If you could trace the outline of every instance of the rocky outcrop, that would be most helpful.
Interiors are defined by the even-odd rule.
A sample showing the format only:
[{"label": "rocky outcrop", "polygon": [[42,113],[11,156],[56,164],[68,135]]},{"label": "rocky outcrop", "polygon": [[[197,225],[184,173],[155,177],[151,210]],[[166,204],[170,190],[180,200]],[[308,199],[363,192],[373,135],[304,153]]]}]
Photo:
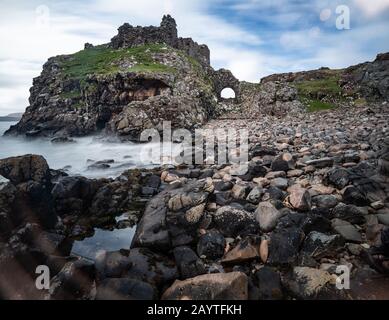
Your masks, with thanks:
[{"label": "rocky outcrop", "polygon": [[123,24],[118,30],[118,35],[111,39],[110,45],[115,49],[126,48],[148,44],[159,43],[164,43],[174,48],[184,51],[189,56],[197,60],[204,65],[210,65],[210,51],[206,45],[199,45],[190,38],[184,38],[178,37],[177,25],[174,19],[169,15],[162,17],[162,21],[159,27],[152,26],[148,27],[134,27],[127,23]]},{"label": "rocky outcrop", "polygon": [[347,68],[342,76],[341,83],[343,89],[349,91],[353,94],[370,100],[381,101],[389,101],[389,53],[383,53],[377,55],[376,59],[372,62],[368,62]]}]

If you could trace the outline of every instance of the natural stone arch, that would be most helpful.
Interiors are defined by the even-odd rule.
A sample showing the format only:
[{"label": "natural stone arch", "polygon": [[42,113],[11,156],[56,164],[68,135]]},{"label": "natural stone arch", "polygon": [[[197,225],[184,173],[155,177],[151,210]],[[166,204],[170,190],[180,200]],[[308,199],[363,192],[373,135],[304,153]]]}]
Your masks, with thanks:
[{"label": "natural stone arch", "polygon": [[217,96],[218,100],[220,101],[224,100],[221,94],[224,89],[229,88],[233,90],[235,94],[235,101],[240,101],[240,83],[238,79],[233,75],[231,71],[224,69],[220,69],[214,73],[214,83]]},{"label": "natural stone arch", "polygon": [[236,99],[236,94],[235,92],[232,88],[228,87],[227,87],[222,90],[220,96],[221,94],[221,99]]}]

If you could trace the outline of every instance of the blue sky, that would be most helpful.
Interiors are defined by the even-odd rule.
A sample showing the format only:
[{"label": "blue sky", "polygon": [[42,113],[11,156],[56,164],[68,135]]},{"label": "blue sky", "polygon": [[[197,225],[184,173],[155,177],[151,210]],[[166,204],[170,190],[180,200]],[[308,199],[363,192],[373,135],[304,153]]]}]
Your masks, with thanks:
[{"label": "blue sky", "polygon": [[[40,74],[42,64],[52,55],[76,52],[82,48],[84,43],[89,42],[96,44],[108,42],[117,32],[117,28],[126,21],[134,25],[158,25],[163,14],[171,13],[177,21],[180,35],[193,37],[197,42],[205,43],[210,47],[212,64],[216,68],[224,67],[232,70],[239,79],[258,82],[261,77],[274,73],[312,69],[324,66],[339,68],[374,59],[377,53],[389,51],[389,0],[312,0],[308,1],[296,0],[190,0],[88,0],[84,1],[66,0],[37,1],[33,0],[0,0],[0,40],[2,44],[0,48],[0,115],[18,111],[23,111],[28,104],[29,88],[32,83],[32,78]],[[346,5],[350,11],[350,30],[340,30],[336,29],[336,19],[340,19],[335,9],[340,5]]]}]

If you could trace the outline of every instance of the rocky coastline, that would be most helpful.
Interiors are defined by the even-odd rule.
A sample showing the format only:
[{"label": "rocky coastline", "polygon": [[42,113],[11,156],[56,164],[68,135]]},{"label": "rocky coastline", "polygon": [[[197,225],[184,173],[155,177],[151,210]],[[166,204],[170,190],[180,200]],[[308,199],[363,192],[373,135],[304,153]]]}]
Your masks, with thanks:
[{"label": "rocky coastline", "polygon": [[[178,37],[174,19],[165,15],[159,27],[134,27],[125,23],[109,44],[97,46],[86,44],[85,49],[75,54],[50,58],[31,88],[30,104],[19,123],[9,129],[6,134],[38,138],[49,137],[56,143],[76,142],[71,138],[99,132],[124,140],[139,141],[139,134],[146,129],[162,130],[164,121],[171,121],[173,129],[245,129],[249,136],[249,156],[246,174],[236,174],[230,164],[164,165],[158,168],[126,170],[116,178],[91,179],[52,169],[41,155],[27,155],[0,159],[0,299],[98,300],[127,299],[203,300],[388,299],[389,280],[366,260],[366,252],[373,247],[389,248],[389,101],[389,53],[377,55],[376,60],[342,70],[321,69],[311,71],[268,76],[257,84],[238,81],[228,69],[214,70],[209,63],[209,49],[189,39]],[[96,228],[112,229],[130,226],[137,228],[132,239],[129,235],[127,247],[116,251],[103,251],[91,259],[72,253],[73,242],[92,236]],[[46,265],[50,272],[50,287],[40,291],[36,286],[36,267]],[[345,266],[350,272],[352,288],[344,291],[337,288],[338,266]],[[112,160],[89,163],[90,167],[99,170],[109,168]],[[231,87],[237,96],[233,99],[222,99],[221,92],[224,87]],[[116,217],[125,215],[125,220],[117,221]]]},{"label": "rocky coastline", "polygon": [[[251,131],[249,175],[237,176],[230,175],[231,166],[204,165],[126,171],[116,179],[91,180],[81,177],[68,176],[63,172],[50,170],[43,157],[31,155],[0,160],[0,173],[3,178],[0,189],[2,227],[0,265],[2,282],[15,287],[13,273],[20,272],[20,279],[27,279],[25,289],[4,298],[79,299],[350,299],[364,298],[363,292],[337,290],[334,284],[336,265],[347,265],[352,273],[352,281],[368,273],[366,280],[378,275],[362,258],[362,252],[372,246],[382,244],[381,233],[389,226],[388,105],[379,104],[372,107],[322,112],[318,115],[309,114],[279,118],[269,116],[249,123],[237,120],[215,120],[206,126],[247,128]],[[102,253],[93,261],[69,255],[72,239],[87,236],[93,226],[112,226],[114,216],[131,211],[132,223],[138,224],[129,250]],[[34,289],[35,267],[45,263],[53,270],[50,289],[43,293]]]}]

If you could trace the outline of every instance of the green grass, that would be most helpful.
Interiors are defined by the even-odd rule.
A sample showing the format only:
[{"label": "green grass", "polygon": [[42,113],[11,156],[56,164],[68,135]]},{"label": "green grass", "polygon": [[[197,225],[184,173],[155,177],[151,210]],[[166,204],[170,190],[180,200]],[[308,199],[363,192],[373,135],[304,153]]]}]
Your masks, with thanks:
[{"label": "green grass", "polygon": [[305,104],[309,112],[319,111],[332,109],[336,107],[336,102],[343,100],[341,87],[339,85],[339,73],[333,73],[328,75],[328,78],[322,79],[301,81],[301,82],[296,83],[296,89],[297,87],[299,97],[301,102]]},{"label": "green grass", "polygon": [[330,78],[317,80],[303,81],[296,84],[296,86],[299,92],[299,95],[306,97],[316,98],[320,95],[324,95],[334,97],[341,97],[342,90],[338,83],[340,77],[336,76],[331,76]]},{"label": "green grass", "polygon": [[317,100],[312,99],[307,101],[307,106],[308,112],[313,112],[327,110],[332,109],[336,107],[334,104],[329,103],[318,100]]},{"label": "green grass", "polygon": [[162,64],[156,63],[140,63],[142,64],[138,64],[133,67],[127,69],[127,71],[134,72],[147,72],[166,73],[173,73],[177,71],[173,68]]},{"label": "green grass", "polygon": [[[153,59],[153,54],[161,52],[165,46],[161,44],[150,44],[131,48],[115,50],[102,45],[80,51],[72,55],[70,59],[65,60],[62,65],[63,74],[70,78],[83,80],[90,74],[108,74],[120,71],[171,72],[173,68],[157,63]],[[135,66],[126,70],[120,70],[117,63],[121,60],[127,58],[139,63]]]}]

